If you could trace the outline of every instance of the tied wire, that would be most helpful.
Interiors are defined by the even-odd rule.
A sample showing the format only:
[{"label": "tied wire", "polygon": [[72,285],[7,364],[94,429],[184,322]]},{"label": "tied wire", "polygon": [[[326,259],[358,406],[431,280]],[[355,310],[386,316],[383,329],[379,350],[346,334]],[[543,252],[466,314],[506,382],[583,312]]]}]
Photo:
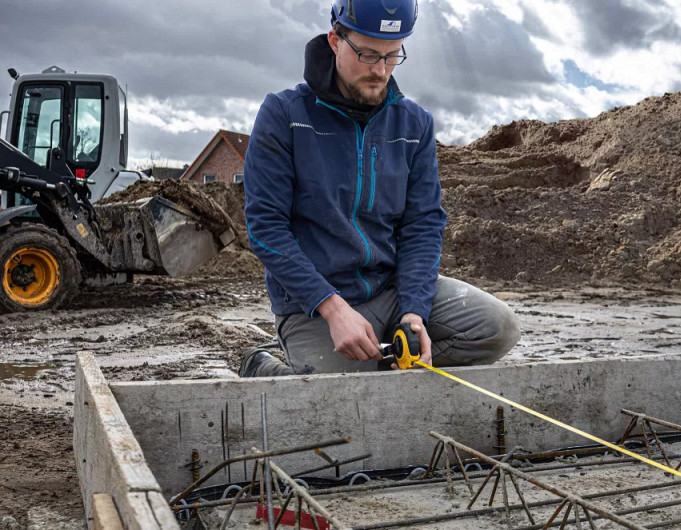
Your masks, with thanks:
[{"label": "tied wire", "polygon": [[569,425],[508,399],[439,369],[426,364],[421,361],[414,361],[414,364],[432,371],[447,378],[509,405],[562,428],[607,447],[613,450],[631,457],[650,465],[681,478],[681,472],[665,465],[637,454],[625,448],[606,441],[586,432]]}]

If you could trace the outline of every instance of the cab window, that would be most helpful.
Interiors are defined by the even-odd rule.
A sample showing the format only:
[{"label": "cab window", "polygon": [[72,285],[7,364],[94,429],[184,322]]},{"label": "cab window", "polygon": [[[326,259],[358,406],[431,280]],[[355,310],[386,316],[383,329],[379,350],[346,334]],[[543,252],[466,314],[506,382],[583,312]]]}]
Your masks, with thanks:
[{"label": "cab window", "polygon": [[39,165],[46,166],[49,149],[59,146],[61,134],[61,117],[63,93],[63,88],[58,86],[30,86],[25,88],[22,95],[21,112],[19,119],[19,130],[17,148]]},{"label": "cab window", "polygon": [[72,145],[70,145],[68,156],[70,162],[80,167],[87,166],[91,164],[95,166],[99,163],[101,156],[102,124],[102,87],[98,85],[75,85],[74,101]]}]

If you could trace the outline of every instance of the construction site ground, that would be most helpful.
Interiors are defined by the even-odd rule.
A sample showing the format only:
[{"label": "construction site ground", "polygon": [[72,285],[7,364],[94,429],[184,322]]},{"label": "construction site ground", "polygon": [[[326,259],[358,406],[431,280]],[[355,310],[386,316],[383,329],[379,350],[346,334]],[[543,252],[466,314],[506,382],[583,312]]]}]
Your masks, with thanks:
[{"label": "construction site ground", "polygon": [[[522,337],[517,347],[498,363],[563,362],[567,360],[681,354],[681,93],[648,98],[631,107],[615,108],[594,118],[549,123],[522,121],[494,127],[488,134],[468,146],[438,146],[439,175],[448,223],[443,236],[441,272],[487,289],[508,302],[521,319]],[[231,224],[237,234],[237,241],[188,279],[136,277],[133,283],[85,289],[71,308],[52,312],[0,315],[0,528],[81,528],[85,526],[72,449],[72,427],[74,360],[77,351],[93,351],[109,381],[220,377],[231,374],[246,349],[269,340],[274,331],[263,280],[263,268],[249,249],[245,227],[243,187],[215,182],[200,187],[215,202],[205,201],[183,182],[162,181],[126,189],[119,199],[128,200],[159,194],[193,209],[208,224]]]},{"label": "construction site ground", "polygon": [[[197,278],[188,280],[141,277],[129,284],[87,289],[70,310],[0,316],[0,528],[81,528],[85,525],[72,448],[72,421],[75,353],[82,351],[93,351],[109,381],[191,378],[216,378],[230,375],[238,366],[242,352],[268,340],[273,330],[268,301],[262,281],[256,278]],[[528,289],[509,290],[502,285],[486,285],[487,290],[506,300],[520,317],[523,335],[519,345],[499,363],[508,364],[675,353],[681,346],[681,292],[611,288],[558,289],[539,291]]]}]

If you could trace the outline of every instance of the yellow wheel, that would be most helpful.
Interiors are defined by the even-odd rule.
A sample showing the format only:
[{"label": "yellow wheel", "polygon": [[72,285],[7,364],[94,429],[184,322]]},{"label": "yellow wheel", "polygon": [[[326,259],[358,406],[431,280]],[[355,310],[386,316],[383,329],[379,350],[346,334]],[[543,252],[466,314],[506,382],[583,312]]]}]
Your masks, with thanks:
[{"label": "yellow wheel", "polygon": [[34,247],[25,247],[18,250],[6,261],[3,279],[4,288],[11,300],[18,304],[28,307],[40,306],[49,300],[59,285],[60,272],[57,260],[48,250]]},{"label": "yellow wheel", "polygon": [[81,279],[80,266],[74,250],[67,239],[59,235],[56,231],[39,224],[26,224],[16,227],[11,227],[0,235],[0,271],[3,275],[0,292],[0,309],[7,311],[25,311],[56,308],[65,305],[78,291]]}]

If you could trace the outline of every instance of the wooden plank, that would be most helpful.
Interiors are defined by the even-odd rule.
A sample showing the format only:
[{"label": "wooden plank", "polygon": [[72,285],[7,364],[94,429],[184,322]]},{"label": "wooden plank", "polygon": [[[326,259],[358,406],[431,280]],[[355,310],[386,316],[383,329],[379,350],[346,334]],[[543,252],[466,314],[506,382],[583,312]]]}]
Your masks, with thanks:
[{"label": "wooden plank", "polygon": [[74,450],[76,463],[87,520],[92,522],[93,514],[92,500],[93,494],[104,493],[111,495],[125,528],[136,527],[138,514],[143,518],[142,527],[156,518],[146,496],[148,492],[160,493],[160,488],[154,476],[147,465],[141,448],[125,418],[92,354],[78,354],[76,366],[76,392],[74,412]]},{"label": "wooden plank", "polygon": [[92,495],[92,526],[94,530],[123,530],[123,526],[114,503],[113,498],[110,494],[102,493],[96,493]]}]

